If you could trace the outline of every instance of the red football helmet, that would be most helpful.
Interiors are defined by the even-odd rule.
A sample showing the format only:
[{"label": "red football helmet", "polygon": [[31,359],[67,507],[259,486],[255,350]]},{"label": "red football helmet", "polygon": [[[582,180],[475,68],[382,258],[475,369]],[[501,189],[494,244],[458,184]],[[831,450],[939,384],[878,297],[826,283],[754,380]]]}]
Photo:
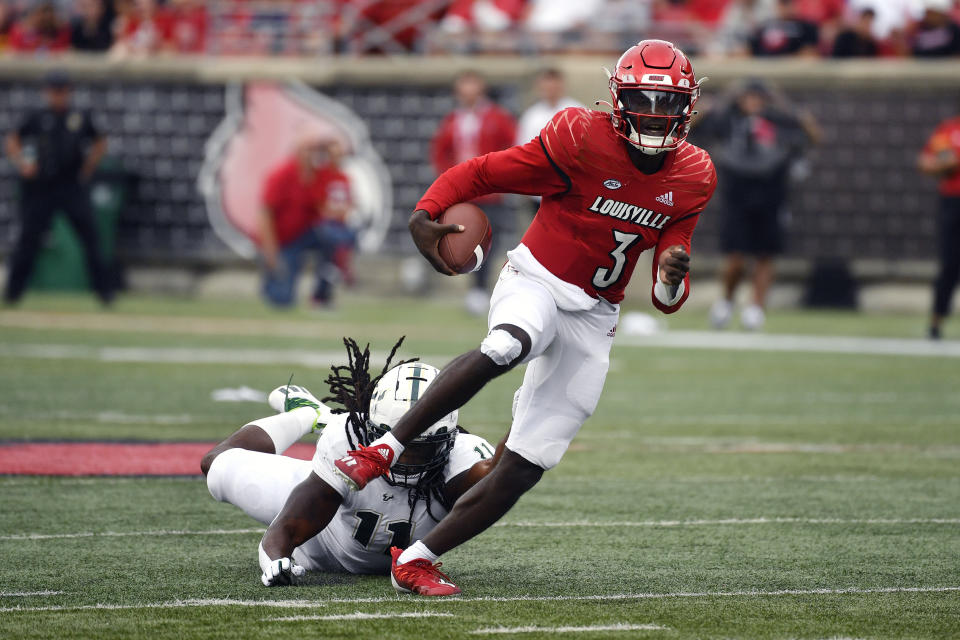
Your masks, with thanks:
[{"label": "red football helmet", "polygon": [[616,133],[645,153],[656,154],[675,149],[688,136],[690,119],[699,94],[699,82],[695,79],[692,66],[686,55],[670,42],[652,39],[641,41],[626,51],[619,59],[614,73],[610,74],[609,85],[613,100],[612,120]]}]

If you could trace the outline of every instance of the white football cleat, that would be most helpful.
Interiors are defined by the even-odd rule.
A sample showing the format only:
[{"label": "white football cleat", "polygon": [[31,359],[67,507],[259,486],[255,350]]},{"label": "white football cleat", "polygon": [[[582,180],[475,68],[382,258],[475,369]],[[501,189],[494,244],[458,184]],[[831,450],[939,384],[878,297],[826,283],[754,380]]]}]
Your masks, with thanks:
[{"label": "white football cleat", "polygon": [[741,323],[744,329],[751,331],[757,331],[763,328],[765,321],[765,313],[762,307],[754,304],[744,308],[741,314]]},{"label": "white football cleat", "polygon": [[709,315],[711,326],[715,329],[720,330],[725,328],[730,322],[733,312],[733,303],[725,299],[719,299],[711,306]]},{"label": "white football cleat", "polygon": [[333,415],[330,409],[305,388],[295,385],[289,384],[277,388],[269,394],[268,403],[277,413],[284,413],[298,408],[309,407],[317,410],[317,418],[314,429],[329,423]]}]

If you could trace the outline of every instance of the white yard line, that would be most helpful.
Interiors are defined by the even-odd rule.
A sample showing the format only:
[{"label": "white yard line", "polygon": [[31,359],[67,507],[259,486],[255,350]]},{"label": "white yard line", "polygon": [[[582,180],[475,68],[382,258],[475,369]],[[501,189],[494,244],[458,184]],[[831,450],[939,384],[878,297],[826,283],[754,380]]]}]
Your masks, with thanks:
[{"label": "white yard line", "polygon": [[618,623],[609,625],[575,626],[549,627],[533,626],[509,627],[492,627],[476,629],[469,633],[479,635],[507,634],[528,633],[579,633],[602,632],[617,632],[651,630],[669,630],[669,627],[653,624],[636,624]]},{"label": "white yard line", "polygon": [[823,518],[763,517],[757,518],[727,519],[673,520],[645,521],[583,521],[549,522],[521,521],[495,523],[495,527],[565,528],[578,527],[683,527],[737,525],[774,524],[846,525],[885,525],[960,524],[960,518],[919,518],[901,519],[883,518],[861,519]]},{"label": "white yard line", "polygon": [[309,621],[354,620],[385,619],[412,618],[435,617],[455,617],[451,613],[419,612],[387,613],[376,612],[372,613],[356,612],[351,614],[296,616],[292,616],[273,618],[262,618],[261,621],[270,622]]},{"label": "white yard line", "polygon": [[53,591],[47,590],[45,591],[21,592],[6,592],[0,591],[0,597],[27,597],[48,596],[64,594],[66,592],[60,591]]},{"label": "white yard line", "polygon": [[[945,525],[960,524],[960,518],[863,518],[857,519],[829,518],[763,517],[746,518],[628,521],[511,521],[495,523],[494,527],[541,528],[671,527],[731,526],[768,524],[835,525]],[[42,540],[83,538],[205,536],[221,536],[255,534],[261,534],[266,530],[262,528],[245,528],[240,529],[186,530],[152,530],[121,532],[108,531],[104,532],[40,533],[0,535],[0,541]]]},{"label": "white yard line", "polygon": [[38,540],[84,538],[107,537],[155,537],[178,536],[211,536],[249,534],[256,533],[261,534],[266,530],[262,528],[250,528],[246,529],[236,529],[192,530],[156,530],[121,532],[108,531],[104,532],[88,532],[41,534],[37,533],[4,535],[0,535],[0,540]]},{"label": "white yard line", "polygon": [[19,419],[36,420],[56,420],[87,421],[109,424],[126,424],[165,425],[188,424],[203,421],[204,417],[185,414],[133,414],[115,411],[85,412],[58,410],[53,411],[45,410],[27,409],[6,405],[0,405],[0,416],[11,416]]},{"label": "white yard line", "polygon": [[[811,336],[695,331],[672,331],[649,337],[624,336],[616,344],[621,347],[658,347],[773,352],[837,353],[842,354],[940,357],[960,357],[960,341],[932,341],[916,339],[872,338],[848,336]],[[324,368],[343,361],[343,351],[306,351],[298,349],[136,347],[95,347],[71,344],[0,344],[0,357],[89,360],[108,362],[240,364],[294,364],[299,366]],[[443,361],[447,356],[421,356],[424,361]],[[373,353],[374,360],[383,358],[385,353]]]},{"label": "white yard line", "polygon": [[[960,445],[946,444],[864,443],[796,442],[782,442],[764,441],[754,437],[670,437],[662,436],[636,437],[633,431],[620,429],[604,432],[589,432],[582,435],[580,442],[630,439],[651,450],[687,451],[714,454],[766,454],[799,453],[831,455],[858,453],[910,453],[933,457],[960,457]],[[808,421],[797,417],[757,416],[747,416],[740,422],[720,416],[704,416],[701,422],[695,417],[671,419],[671,423],[679,425],[716,424],[754,424],[770,426],[779,425],[849,425],[850,419],[839,416],[831,417],[811,417]],[[906,420],[915,426],[938,425],[955,425],[957,421],[956,413],[914,419],[895,416],[882,416],[871,420],[873,424],[901,424]],[[636,420],[635,425],[652,424],[662,424],[663,419],[641,419]]]},{"label": "white yard line", "polygon": [[21,606],[0,608],[0,613],[20,611],[26,612],[64,611],[107,610],[126,610],[213,607],[231,606],[250,607],[291,608],[295,609],[306,608],[317,608],[325,606],[324,602],[304,600],[261,600],[205,599],[190,599],[160,602],[128,604],[118,604],[100,603],[91,605],[61,606],[25,607]]},{"label": "white yard line", "polygon": [[779,352],[800,352],[869,355],[946,357],[960,357],[960,341],[932,341],[921,339],[874,338],[850,336],[816,336],[781,334],[769,334],[705,331],[669,331],[648,337],[626,336],[617,339],[615,345],[626,347],[663,347],[693,349],[710,349]]},{"label": "white yard line", "polygon": [[[310,368],[326,368],[346,361],[343,350],[315,351],[296,349],[229,348],[196,347],[190,348],[168,347],[96,347],[72,344],[30,344],[0,343],[0,357],[35,359],[74,360],[96,361],[110,363],[266,365],[270,364],[293,365]],[[454,354],[419,356],[422,361],[443,363],[449,361]],[[371,351],[373,361],[382,361],[389,354],[385,352]]]},{"label": "white yard line", "polygon": [[23,606],[0,608],[0,613],[17,612],[72,611],[97,610],[130,610],[164,608],[213,607],[224,606],[294,608],[311,609],[322,608],[332,604],[407,603],[414,603],[419,606],[468,603],[505,602],[566,602],[589,601],[616,601],[656,599],[767,597],[822,595],[852,595],[960,592],[960,586],[930,586],[923,587],[835,588],[807,589],[793,589],[769,591],[756,590],[655,593],[629,593],[602,595],[569,596],[565,595],[545,596],[484,596],[428,599],[398,596],[353,598],[335,598],[319,601],[297,600],[259,600],[195,599],[133,604],[103,604],[64,606],[27,607]]},{"label": "white yard line", "polygon": [[112,363],[186,364],[290,364],[304,367],[325,368],[344,361],[343,351],[307,351],[295,349],[205,348],[131,347],[93,347],[77,345],[23,344],[0,344],[0,357],[66,360],[88,360]]}]

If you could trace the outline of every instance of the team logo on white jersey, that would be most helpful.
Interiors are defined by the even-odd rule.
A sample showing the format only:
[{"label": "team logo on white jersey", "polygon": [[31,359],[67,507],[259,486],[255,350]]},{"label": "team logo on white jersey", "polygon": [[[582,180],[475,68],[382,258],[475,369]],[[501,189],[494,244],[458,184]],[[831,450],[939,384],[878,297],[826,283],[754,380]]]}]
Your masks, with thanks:
[{"label": "team logo on white jersey", "polygon": [[670,206],[674,206],[673,197],[673,192],[671,191],[654,198],[659,202],[666,205]]},{"label": "team logo on white jersey", "polygon": [[603,185],[607,188],[613,190],[621,188],[622,184],[618,180],[612,179],[608,179],[603,182]]}]

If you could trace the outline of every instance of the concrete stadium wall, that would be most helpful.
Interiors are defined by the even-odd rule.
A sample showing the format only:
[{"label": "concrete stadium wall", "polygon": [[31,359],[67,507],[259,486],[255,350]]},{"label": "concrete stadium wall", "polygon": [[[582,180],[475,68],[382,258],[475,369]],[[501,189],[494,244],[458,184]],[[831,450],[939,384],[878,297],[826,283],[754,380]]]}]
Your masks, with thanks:
[{"label": "concrete stadium wall", "polygon": [[[223,118],[225,86],[254,79],[301,80],[352,108],[373,132],[374,145],[391,170],[395,186],[393,220],[383,252],[405,254],[413,250],[405,235],[405,221],[414,202],[433,177],[425,154],[435,125],[452,104],[447,87],[458,72],[475,68],[487,75],[497,96],[516,114],[530,102],[530,81],[542,66],[558,66],[567,73],[572,94],[587,104],[608,97],[602,68],[615,62],[601,57],[547,58],[173,59],[115,61],[79,56],[56,60],[0,59],[0,130],[12,128],[18,112],[39,100],[39,77],[52,66],[67,68],[77,81],[77,103],[94,109],[111,138],[112,151],[136,179],[133,197],[120,223],[119,252],[129,261],[217,265],[236,259],[211,230],[196,182],[206,139]],[[960,68],[955,62],[871,61],[726,61],[694,61],[698,74],[710,76],[704,96],[718,95],[729,84],[748,77],[763,77],[777,83],[795,104],[808,108],[820,121],[826,141],[810,155],[812,174],[795,189],[786,271],[803,272],[812,260],[839,256],[853,259],[859,275],[871,278],[926,277],[934,248],[935,184],[917,174],[914,165],[918,150],[939,121],[960,112]],[[8,162],[0,162],[0,251],[8,250],[15,230],[15,180]],[[703,217],[696,244],[701,255],[716,255],[718,210],[713,206]]]}]

